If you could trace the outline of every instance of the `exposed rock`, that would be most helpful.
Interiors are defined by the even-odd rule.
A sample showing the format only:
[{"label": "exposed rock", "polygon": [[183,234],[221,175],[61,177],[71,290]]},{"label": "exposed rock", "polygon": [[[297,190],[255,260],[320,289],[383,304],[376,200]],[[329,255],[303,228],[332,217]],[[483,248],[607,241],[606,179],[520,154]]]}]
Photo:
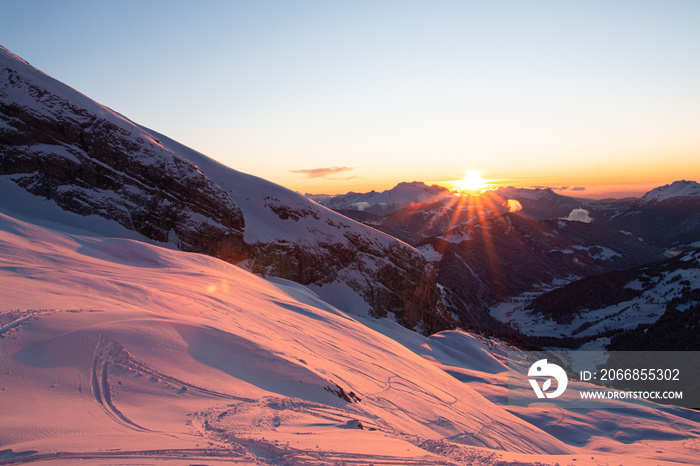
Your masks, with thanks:
[{"label": "exposed rock", "polygon": [[76,105],[61,95],[42,88],[16,70],[4,66],[0,71],[0,143],[0,175],[11,175],[11,179],[33,194],[54,200],[62,208],[83,215],[96,214],[113,220],[154,240],[166,242],[175,235],[182,249],[242,259],[244,219],[241,211],[230,195],[206,178],[195,165],[170,153],[137,128],[130,130]]}]

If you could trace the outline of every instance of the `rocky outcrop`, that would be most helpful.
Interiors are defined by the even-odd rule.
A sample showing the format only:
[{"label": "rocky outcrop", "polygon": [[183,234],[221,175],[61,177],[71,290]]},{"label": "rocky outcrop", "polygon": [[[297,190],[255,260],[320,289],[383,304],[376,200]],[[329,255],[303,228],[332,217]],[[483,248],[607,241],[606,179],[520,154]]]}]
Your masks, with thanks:
[{"label": "rocky outcrop", "polygon": [[4,67],[0,72],[0,175],[9,175],[14,182],[36,195],[51,199],[64,209],[83,215],[96,214],[113,220],[154,240],[176,242],[183,250],[203,252],[233,259],[242,258],[244,221],[242,212],[230,195],[206,178],[195,165],[168,152],[154,139],[135,128],[129,130],[74,104],[66,98],[42,88],[12,68]]},{"label": "rocky outcrop", "polygon": [[[324,286],[337,282],[344,283],[364,299],[369,305],[371,315],[378,318],[393,314],[398,322],[408,328],[416,328],[427,334],[454,327],[455,323],[445,310],[436,286],[436,270],[411,248],[396,242],[385,247],[378,247],[359,235],[348,235],[349,241],[332,243],[313,246],[288,242],[256,243],[248,250],[249,268],[254,272],[266,276],[283,277],[305,285],[314,285],[322,290]],[[332,296],[323,296],[329,301],[334,301]],[[340,308],[343,302],[335,302]]]}]

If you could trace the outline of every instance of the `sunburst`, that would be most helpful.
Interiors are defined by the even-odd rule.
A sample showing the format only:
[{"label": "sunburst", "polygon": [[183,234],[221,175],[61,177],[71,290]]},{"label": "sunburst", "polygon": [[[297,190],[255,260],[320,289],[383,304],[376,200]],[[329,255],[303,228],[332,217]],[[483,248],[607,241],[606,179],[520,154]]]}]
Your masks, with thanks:
[{"label": "sunburst", "polygon": [[464,179],[453,182],[456,190],[460,191],[471,192],[475,192],[480,191],[486,188],[490,184],[481,177],[481,170],[468,170],[465,174]]}]

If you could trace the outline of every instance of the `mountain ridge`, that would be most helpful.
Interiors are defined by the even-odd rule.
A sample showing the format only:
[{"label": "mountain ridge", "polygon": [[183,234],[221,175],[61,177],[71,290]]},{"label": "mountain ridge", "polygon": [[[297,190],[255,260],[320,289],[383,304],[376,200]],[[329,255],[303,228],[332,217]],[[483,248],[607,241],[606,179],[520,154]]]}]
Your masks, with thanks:
[{"label": "mountain ridge", "polygon": [[666,185],[658,187],[644,194],[640,199],[641,203],[661,202],[672,199],[679,198],[686,198],[691,197],[695,198],[700,197],[700,183],[693,181],[679,180]]},{"label": "mountain ridge", "polygon": [[287,189],[253,176],[242,174],[172,140],[136,124],[34,68],[4,48],[0,52],[0,139],[3,143],[0,152],[0,174],[33,194],[53,200],[64,209],[83,215],[98,214],[157,241],[168,242],[184,250],[205,253],[246,267],[260,274],[287,278],[309,286],[340,307],[377,316],[393,314],[406,326],[430,332],[451,326],[449,316],[443,313],[432,267],[419,252],[396,239],[337,214]]},{"label": "mountain ridge", "polygon": [[671,191],[675,196],[662,202],[647,203],[638,198],[631,199],[595,201],[564,196],[551,189],[535,189],[506,187],[484,191],[479,195],[454,194],[432,203],[413,202],[405,207],[385,215],[342,209],[342,213],[388,233],[416,247],[435,265],[444,301],[465,328],[521,341],[506,328],[507,321],[495,321],[489,310],[494,306],[518,298],[521,294],[557,283],[561,285],[581,278],[619,271],[664,259],[681,242],[680,250],[687,250],[700,239],[700,210],[697,197],[686,195],[697,182],[677,182],[649,192],[653,194]]},{"label": "mountain ridge", "polygon": [[411,182],[401,182],[392,188],[381,192],[373,191],[366,193],[349,192],[345,194],[333,196],[323,199],[318,199],[321,204],[334,210],[353,210],[380,215],[387,215],[409,206],[419,204],[436,202],[451,195],[450,189],[437,185],[427,185],[422,182],[415,181]]}]

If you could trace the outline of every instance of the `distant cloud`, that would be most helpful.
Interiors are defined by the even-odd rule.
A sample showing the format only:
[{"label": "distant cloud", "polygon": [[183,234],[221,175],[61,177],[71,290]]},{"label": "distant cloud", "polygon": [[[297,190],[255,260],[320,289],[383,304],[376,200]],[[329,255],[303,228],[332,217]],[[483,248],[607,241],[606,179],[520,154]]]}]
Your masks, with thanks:
[{"label": "distant cloud", "polygon": [[353,208],[356,209],[354,210],[363,211],[371,206],[369,202],[356,202],[349,205]]},{"label": "distant cloud", "polygon": [[581,208],[577,208],[572,210],[568,216],[562,219],[569,221],[576,221],[586,223],[590,223],[594,220],[590,216],[588,211]]},{"label": "distant cloud", "polygon": [[554,186],[537,185],[535,186],[531,186],[531,188],[536,189],[551,189],[552,191],[559,192],[568,190],[573,191],[585,191],[587,187],[583,186],[558,186],[560,187]]},{"label": "distant cloud", "polygon": [[[353,168],[349,167],[328,167],[326,168],[303,169],[297,170],[290,170],[291,173],[301,174],[306,176],[308,178],[327,178],[332,175],[353,170]],[[342,178],[328,178],[331,179],[342,179],[346,180],[355,178],[355,176],[350,177]]]},{"label": "distant cloud", "polygon": [[535,185],[537,186],[533,186],[530,188],[537,189],[550,189],[553,191],[564,191],[570,188],[568,187],[570,186],[564,186],[558,187],[539,185]]},{"label": "distant cloud", "polygon": [[508,203],[509,212],[516,212],[522,210],[522,206],[520,202],[518,200],[510,199],[507,201]]}]

